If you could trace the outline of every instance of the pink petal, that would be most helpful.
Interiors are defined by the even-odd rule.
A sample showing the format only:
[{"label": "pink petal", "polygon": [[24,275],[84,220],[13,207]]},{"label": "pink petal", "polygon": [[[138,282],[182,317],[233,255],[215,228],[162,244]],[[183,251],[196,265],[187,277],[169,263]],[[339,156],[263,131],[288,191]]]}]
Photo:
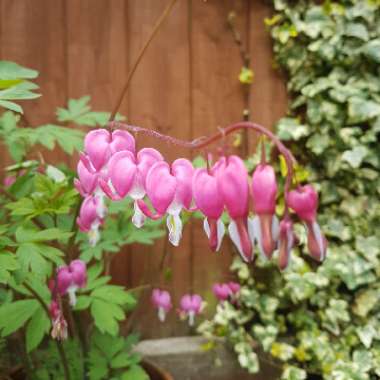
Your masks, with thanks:
[{"label": "pink petal", "polygon": [[194,173],[192,186],[193,188],[193,194],[195,203],[198,208],[207,218],[216,220],[219,219],[223,212],[224,207],[224,203],[221,194],[220,194],[216,178],[208,173],[206,169],[196,169]]},{"label": "pink petal", "polygon": [[90,131],[85,137],[84,144],[85,150],[89,157],[95,169],[98,171],[103,167],[109,158],[111,153],[109,147],[111,140],[111,136],[109,132],[104,129],[98,129]]},{"label": "pink petal", "polygon": [[225,204],[228,211],[232,219],[235,219],[241,217],[246,217],[248,213],[249,190],[248,183],[248,174],[243,161],[237,156],[228,156],[225,167],[217,171],[217,182]]},{"label": "pink petal", "polygon": [[311,185],[304,185],[306,186],[301,186],[295,190],[289,192],[286,200],[290,208],[291,208],[298,214],[299,218],[307,222],[313,222],[316,218],[316,214],[318,206],[318,194]]},{"label": "pink petal", "polygon": [[175,178],[170,173],[170,168],[168,163],[162,161],[154,164],[149,171],[146,180],[146,188],[147,194],[153,206],[160,214],[164,214],[170,205],[173,201],[175,196],[177,186],[177,182]]},{"label": "pink petal", "polygon": [[110,144],[110,149],[112,154],[113,154],[120,151],[126,150],[132,152],[134,155],[135,151],[135,140],[133,136],[128,132],[123,130],[116,130],[112,132],[112,141]]},{"label": "pink petal", "polygon": [[82,161],[79,161],[77,167],[77,171],[80,183],[82,189],[84,194],[88,195],[92,193],[95,189],[97,185],[97,183],[98,175],[91,172],[87,170],[86,166],[84,165]]},{"label": "pink petal", "polygon": [[277,185],[275,173],[273,168],[269,165],[265,164],[266,165],[261,164],[257,166],[254,172],[252,182],[252,192],[254,204],[254,211],[258,214],[274,214],[276,205]]},{"label": "pink petal", "polygon": [[185,208],[189,209],[191,205],[192,199],[192,182],[194,170],[192,163],[186,159],[181,158],[174,161],[172,165],[172,173],[177,181],[176,198]]},{"label": "pink petal", "polygon": [[109,161],[108,168],[109,178],[117,194],[122,198],[126,196],[131,189],[136,177],[137,168],[135,163],[133,154],[128,151],[122,151],[114,154]]}]

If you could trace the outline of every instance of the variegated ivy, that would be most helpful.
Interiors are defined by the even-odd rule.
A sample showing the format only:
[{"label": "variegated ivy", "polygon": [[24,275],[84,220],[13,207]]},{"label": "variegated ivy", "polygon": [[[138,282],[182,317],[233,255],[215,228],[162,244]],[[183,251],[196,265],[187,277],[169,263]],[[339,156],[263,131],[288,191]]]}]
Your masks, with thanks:
[{"label": "variegated ivy", "polygon": [[[288,116],[278,122],[278,135],[289,142],[300,163],[306,166],[310,182],[321,183],[321,224],[329,239],[329,253],[324,265],[317,267],[303,257],[296,257],[283,275],[269,263],[260,263],[253,280],[247,266],[236,260],[231,269],[239,276],[242,287],[239,304],[219,304],[214,320],[205,323],[201,329],[208,336],[223,335],[232,343],[237,353],[240,364],[251,372],[256,372],[258,368],[252,342],[256,340],[266,353],[282,362],[282,379],[302,380],[312,373],[317,378],[329,380],[368,380],[380,377],[380,229],[380,174],[379,134],[380,125],[380,2],[373,0],[326,2],[274,0],[275,15],[267,21],[273,39],[276,62],[288,75],[288,90],[292,97]],[[299,252],[304,250],[302,238]]]}]

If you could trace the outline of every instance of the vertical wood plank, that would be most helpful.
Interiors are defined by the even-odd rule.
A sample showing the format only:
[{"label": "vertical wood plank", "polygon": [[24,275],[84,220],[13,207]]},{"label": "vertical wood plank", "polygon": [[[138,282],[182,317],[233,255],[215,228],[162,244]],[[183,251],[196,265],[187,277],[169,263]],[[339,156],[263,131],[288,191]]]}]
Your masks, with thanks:
[{"label": "vertical wood plank", "polygon": [[[65,37],[64,0],[57,0],[53,2],[48,0],[36,0],[32,2],[25,0],[14,1],[10,0],[3,0],[1,4],[1,59],[10,60],[39,71],[40,75],[36,81],[40,88],[41,98],[22,102],[26,119],[32,126],[50,122],[54,120],[56,107],[64,105],[66,97],[66,86],[65,47],[64,43]],[[45,159],[53,158],[66,161],[68,156],[58,150],[52,154],[46,154]]]},{"label": "vertical wood plank", "polygon": [[[226,21],[230,11],[236,11],[236,26],[240,31],[244,31],[246,20],[244,1],[224,1],[220,0],[206,2],[192,1],[192,75],[193,81],[192,85],[193,107],[192,117],[193,121],[193,138],[205,135],[209,135],[216,132],[218,127],[222,127],[242,119],[243,103],[242,89],[238,77],[242,63],[238,48],[234,42]],[[212,313],[215,300],[211,293],[211,287],[214,282],[225,281],[232,258],[232,249],[226,236],[220,253],[214,253],[209,249],[207,238],[203,230],[203,224],[199,220],[194,222],[193,245],[194,287],[196,291],[203,294],[209,302],[208,314]]]},{"label": "vertical wood plank", "polygon": [[[79,98],[85,95],[91,95],[91,105],[94,110],[111,112],[124,83],[128,72],[127,2],[123,0],[99,0],[95,1],[87,0],[67,0],[66,4],[67,20],[67,49],[68,53],[67,62],[68,69],[67,86],[69,98]],[[114,283],[128,284],[129,266],[129,248],[125,247],[113,260],[113,279]],[[127,102],[123,102],[119,112],[124,115],[128,114]],[[72,166],[76,166],[77,158],[75,155],[71,160]]]},{"label": "vertical wood plank", "polygon": [[[129,119],[132,124],[158,130],[163,133],[188,140],[191,136],[189,118],[190,113],[189,102],[189,71],[188,34],[188,11],[187,2],[179,1],[164,22],[145,54],[132,81],[129,93]],[[189,229],[187,225],[179,248],[166,245],[164,241],[156,242],[153,247],[146,247],[138,246],[134,247],[132,257],[133,281],[136,285],[147,280],[157,285],[162,277],[159,271],[159,265],[163,253],[167,251],[167,262],[173,270],[173,276],[168,288],[176,305],[181,295],[188,290],[189,282]],[[150,34],[158,18],[168,3],[168,0],[131,0],[129,6],[130,64],[136,59],[138,53]],[[145,335],[162,336],[172,335],[186,332],[185,325],[178,321],[175,310],[171,312],[167,322],[163,325],[158,320],[149,300],[151,294],[146,294],[145,302],[141,307],[135,326]],[[186,151],[178,149],[142,136],[138,141],[138,147],[149,146],[158,148],[169,163],[182,155],[189,155]],[[149,277],[143,278],[144,267],[148,269]]]},{"label": "vertical wood plank", "polygon": [[[274,69],[273,64],[274,60],[270,35],[264,24],[264,19],[271,16],[271,7],[260,1],[251,1],[251,10],[250,47],[252,61],[252,66],[255,76],[252,88],[250,105],[251,109],[252,119],[266,127],[272,129],[275,122],[286,113],[287,103],[287,97],[285,83],[279,72]],[[254,140],[251,146],[253,150],[255,141]]]}]

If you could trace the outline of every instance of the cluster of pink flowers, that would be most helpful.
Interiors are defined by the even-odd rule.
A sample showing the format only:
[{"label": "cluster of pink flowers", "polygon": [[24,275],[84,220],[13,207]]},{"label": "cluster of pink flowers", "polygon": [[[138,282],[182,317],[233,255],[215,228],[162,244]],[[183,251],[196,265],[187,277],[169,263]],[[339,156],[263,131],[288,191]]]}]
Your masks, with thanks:
[{"label": "cluster of pink flowers", "polygon": [[62,266],[57,269],[56,276],[49,283],[49,287],[52,295],[52,299],[49,310],[52,321],[52,330],[51,334],[53,338],[61,340],[67,338],[67,325],[62,308],[61,301],[61,297],[68,295],[69,297],[69,302],[71,306],[75,306],[76,302],[76,291],[80,288],[86,287],[87,277],[86,265],[83,261],[79,260],[73,260],[68,266]]},{"label": "cluster of pink flowers", "polygon": [[[182,223],[180,215],[183,208],[190,211],[199,210],[204,214],[204,229],[209,241],[210,248],[214,251],[219,251],[226,228],[220,216],[226,211],[230,218],[228,233],[238,251],[245,262],[250,262],[254,260],[255,245],[264,257],[271,258],[275,250],[279,248],[279,265],[282,270],[287,266],[291,249],[297,241],[293,231],[293,223],[287,211],[281,223],[275,214],[277,191],[277,183],[274,168],[265,162],[257,165],[251,180],[242,159],[235,155],[222,156],[209,168],[195,169],[189,159],[179,158],[169,165],[156,149],[146,148],[136,151],[134,137],[126,131],[98,129],[88,133],[85,139],[85,151],[80,158],[76,187],[86,198],[82,205],[78,222],[81,229],[90,233],[90,241],[95,244],[98,238],[98,229],[105,217],[104,195],[113,200],[119,200],[129,196],[134,200],[134,215],[132,220],[136,227],[141,227],[146,217],[157,219],[166,216],[170,242],[178,247],[182,234]],[[289,206],[306,225],[308,233],[308,248],[312,256],[320,262],[325,256],[327,243],[316,220],[316,213],[318,205],[318,195],[311,185],[305,185],[285,194],[286,211]],[[253,205],[254,218],[250,212],[250,203]],[[149,200],[154,210],[147,205],[145,199]]]},{"label": "cluster of pink flowers", "polygon": [[[201,314],[205,306],[205,303],[200,295],[196,294],[186,294],[181,297],[179,309],[177,310],[179,315],[181,319],[187,319],[190,326],[193,326],[195,322],[195,317],[200,314]],[[151,300],[153,305],[158,311],[158,317],[161,322],[164,322],[167,314],[173,307],[170,294],[168,291],[155,288],[152,293]]]},{"label": "cluster of pink flowers", "polygon": [[[195,317],[201,314],[204,309],[206,304],[200,295],[196,294],[186,294],[181,297],[177,311],[182,320],[188,320],[189,325],[193,326],[195,322]],[[157,288],[152,290],[151,301],[153,305],[157,310],[158,317],[161,322],[165,321],[167,315],[173,307],[171,296],[168,291]],[[234,303],[236,302],[240,289],[240,285],[235,282],[230,282],[226,283],[218,283],[214,284],[212,289],[215,296],[220,302],[227,301]]]},{"label": "cluster of pink flowers", "polygon": [[220,302],[228,301],[232,303],[236,303],[238,295],[240,291],[240,286],[238,283],[234,282],[229,282],[227,283],[218,283],[214,284],[212,289],[215,296]]}]

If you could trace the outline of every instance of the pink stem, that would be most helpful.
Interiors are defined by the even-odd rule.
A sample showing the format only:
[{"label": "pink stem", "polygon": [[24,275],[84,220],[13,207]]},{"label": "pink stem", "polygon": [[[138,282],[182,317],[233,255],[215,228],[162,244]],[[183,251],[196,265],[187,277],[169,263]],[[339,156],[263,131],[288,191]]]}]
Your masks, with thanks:
[{"label": "pink stem", "polygon": [[203,137],[190,141],[181,140],[167,135],[162,134],[156,131],[115,121],[113,121],[108,123],[108,127],[112,129],[119,128],[128,130],[135,133],[142,133],[175,145],[190,149],[201,149],[238,130],[249,129],[253,130],[268,137],[276,146],[279,152],[284,156],[287,167],[287,172],[284,192],[286,197],[287,192],[288,193],[292,183],[293,173],[293,165],[296,161],[292,154],[277,137],[277,136],[267,129],[259,124],[247,121],[243,121],[232,124],[224,128],[221,128],[219,133],[214,134],[208,137]]}]

